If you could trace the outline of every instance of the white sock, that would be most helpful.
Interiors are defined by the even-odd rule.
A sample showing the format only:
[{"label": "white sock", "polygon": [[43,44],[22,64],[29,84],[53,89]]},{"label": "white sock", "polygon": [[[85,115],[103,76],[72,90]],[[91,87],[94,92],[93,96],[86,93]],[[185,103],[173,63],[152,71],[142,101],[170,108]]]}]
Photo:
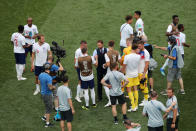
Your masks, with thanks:
[{"label": "white sock", "polygon": [[81,88],[81,87],[78,83],[77,88],[77,92],[76,97],[79,97],[80,96]]},{"label": "white sock", "polygon": [[46,122],[47,126],[49,123],[50,122]]},{"label": "white sock", "polygon": [[84,92],[84,97],[86,105],[87,106],[89,106],[89,98],[88,89],[85,89]]},{"label": "white sock", "polygon": [[169,59],[167,58],[163,66],[162,65],[162,69],[165,69],[168,64]]},{"label": "white sock", "polygon": [[16,64],[16,70],[17,76],[18,78],[20,74],[19,71],[19,64]]},{"label": "white sock", "polygon": [[23,72],[24,68],[24,65],[23,64],[19,64],[19,73],[21,74],[18,74],[22,77]]},{"label": "white sock", "polygon": [[90,89],[91,95],[92,103],[95,104],[95,93],[94,88],[92,89]]},{"label": "white sock", "polygon": [[36,84],[36,90],[40,90],[40,88],[39,84]]},{"label": "white sock", "polygon": [[108,87],[104,86],[105,92],[107,97],[110,103],[109,89]]}]

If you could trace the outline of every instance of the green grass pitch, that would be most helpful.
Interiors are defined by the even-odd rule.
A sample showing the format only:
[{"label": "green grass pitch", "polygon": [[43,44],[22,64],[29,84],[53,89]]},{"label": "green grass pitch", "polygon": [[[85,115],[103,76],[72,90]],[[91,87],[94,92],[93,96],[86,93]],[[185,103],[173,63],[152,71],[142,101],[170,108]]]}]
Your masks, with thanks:
[{"label": "green grass pitch", "polygon": [[[34,79],[34,75],[30,71],[30,61],[28,57],[27,62],[27,67],[24,76],[28,78],[27,80],[18,82],[16,78],[15,64],[12,45],[10,43],[10,38],[12,33],[17,31],[18,24],[26,24],[26,20],[29,16],[33,17],[34,22],[38,27],[39,32],[45,35],[47,43],[51,43],[53,40],[58,42],[62,47],[62,41],[65,40],[64,48],[67,50],[67,57],[61,61],[67,71],[70,79],[70,87],[73,93],[73,97],[75,97],[77,81],[77,75],[74,69],[74,52],[79,46],[80,40],[87,40],[88,44],[89,54],[91,54],[96,47],[96,41],[102,39],[106,45],[109,40],[115,40],[117,49],[119,48],[120,34],[119,32],[121,24],[124,23],[124,17],[128,14],[133,14],[135,10],[141,10],[143,19],[145,24],[145,32],[149,39],[149,43],[163,46],[167,45],[165,34],[166,29],[171,20],[172,14],[179,14],[180,22],[185,25],[185,31],[187,42],[191,44],[191,48],[185,50],[185,66],[183,69],[183,75],[186,95],[177,95],[181,112],[179,127],[180,131],[196,131],[196,126],[195,122],[196,102],[195,88],[196,68],[195,54],[196,47],[195,43],[196,39],[196,28],[195,24],[196,18],[196,0],[108,0],[30,0],[1,0],[0,5],[0,78],[0,131],[25,131],[60,130],[59,123],[55,121],[55,126],[51,128],[45,129],[44,124],[40,118],[44,112],[44,107],[40,95],[33,96],[33,92],[35,88]],[[99,103],[97,108],[86,111],[82,110],[77,102],[73,100],[76,112],[73,123],[73,131],[123,131],[125,129],[121,123],[117,126],[112,123],[112,119],[111,108],[102,108],[107,101],[105,95],[103,102]],[[135,113],[127,113],[128,117],[133,121],[141,123],[142,127],[142,131],[147,131],[146,125],[148,120],[141,115],[142,107]],[[166,78],[162,77],[159,72],[159,67],[154,71],[155,85],[155,90],[159,92],[166,87]],[[159,56],[162,51],[154,50],[154,57],[158,62],[160,67],[164,62],[163,58]],[[159,100],[165,103],[167,98],[163,96],[159,95]],[[180,88],[177,81],[173,86],[176,90]],[[118,110],[119,119],[122,120],[122,115],[119,107]],[[140,93],[140,100],[144,97]],[[134,23],[131,25],[134,27]]]}]

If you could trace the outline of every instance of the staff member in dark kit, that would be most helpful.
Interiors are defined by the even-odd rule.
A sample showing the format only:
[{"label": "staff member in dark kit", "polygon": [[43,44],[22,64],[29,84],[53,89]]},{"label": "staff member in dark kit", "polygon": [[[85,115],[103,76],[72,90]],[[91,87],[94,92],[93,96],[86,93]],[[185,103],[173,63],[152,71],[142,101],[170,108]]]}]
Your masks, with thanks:
[{"label": "staff member in dark kit", "polygon": [[103,64],[107,63],[106,62],[104,56],[107,52],[109,50],[106,48],[104,48],[104,45],[102,40],[98,40],[97,42],[97,46],[98,48],[94,50],[93,55],[94,57],[98,59],[97,74],[97,83],[98,87],[97,89],[99,102],[100,101],[102,100],[102,84],[100,83],[102,79],[106,74],[107,73],[107,69],[105,69],[103,68]]}]

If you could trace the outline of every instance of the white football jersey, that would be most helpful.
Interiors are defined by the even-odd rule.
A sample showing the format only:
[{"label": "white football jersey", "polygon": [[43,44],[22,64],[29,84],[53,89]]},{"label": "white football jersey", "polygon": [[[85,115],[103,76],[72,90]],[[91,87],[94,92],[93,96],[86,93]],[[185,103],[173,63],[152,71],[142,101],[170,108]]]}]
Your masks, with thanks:
[{"label": "white football jersey", "polygon": [[[25,36],[29,36],[33,37],[34,35],[38,34],[38,31],[37,26],[32,24],[31,28],[30,26],[29,28],[28,24],[24,26],[24,34]],[[25,42],[31,45],[35,43],[35,39],[33,39],[25,38],[26,41]]]},{"label": "white football jersey", "polygon": [[141,27],[142,31],[141,29],[142,34],[144,31],[144,23],[142,19],[140,18],[136,21],[135,25],[135,29],[137,33]]},{"label": "white football jersey", "polygon": [[[139,73],[143,73],[144,72],[145,64],[146,61],[150,61],[150,56],[149,52],[145,49],[144,50],[144,54],[141,54],[141,57],[139,67]],[[142,57],[142,55],[143,55],[143,56]]]},{"label": "white football jersey", "polygon": [[180,32],[179,35],[175,35],[177,46],[178,46],[181,53],[182,54],[184,54],[184,50],[183,43],[187,42],[186,41],[185,38],[186,40],[185,36],[186,37],[184,33]]},{"label": "white football jersey", "polygon": [[50,45],[47,43],[45,43],[40,46],[38,43],[38,42],[34,44],[33,45],[33,50],[32,50],[35,54],[35,62],[34,60],[35,66],[42,66],[46,63],[47,59],[48,51],[50,51]]},{"label": "white football jersey", "polygon": [[14,53],[25,53],[25,49],[23,47],[25,44],[25,38],[21,33],[15,32],[17,33],[13,33],[11,37],[11,40],[14,44]]}]

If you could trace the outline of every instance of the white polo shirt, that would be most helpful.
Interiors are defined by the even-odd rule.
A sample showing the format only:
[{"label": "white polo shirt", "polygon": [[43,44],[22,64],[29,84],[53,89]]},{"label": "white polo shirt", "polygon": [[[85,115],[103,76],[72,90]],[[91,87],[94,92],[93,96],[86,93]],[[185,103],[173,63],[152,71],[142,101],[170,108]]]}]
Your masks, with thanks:
[{"label": "white polo shirt", "polygon": [[130,24],[126,23],[124,23],[120,28],[121,35],[120,46],[127,47],[126,43],[126,39],[131,37],[129,36],[132,35],[133,35],[133,29]]},{"label": "white polo shirt", "polygon": [[138,76],[138,71],[139,69],[140,57],[141,59],[140,55],[139,55],[135,53],[131,53],[131,54],[125,56],[124,63],[122,63],[126,65],[126,73],[125,73],[127,78],[134,78]]},{"label": "white polo shirt", "polygon": [[25,49],[23,47],[25,44],[25,38],[21,33],[15,32],[17,33],[13,33],[11,37],[11,40],[14,44],[14,53],[25,53]]},{"label": "white polo shirt", "polygon": [[34,44],[33,45],[33,50],[32,50],[35,54],[35,62],[34,60],[35,66],[42,66],[46,63],[47,59],[48,51],[50,51],[50,45],[47,43],[45,43],[40,46],[38,43],[38,42]]},{"label": "white polo shirt", "polygon": [[[37,26],[32,24],[31,28],[30,26],[29,28],[28,24],[24,26],[24,34],[25,36],[29,36],[33,37],[34,35],[38,34],[38,31]],[[25,42],[31,45],[35,43],[35,39],[33,39],[25,38]]]},{"label": "white polo shirt", "polygon": [[141,59],[140,57],[139,69],[139,73],[143,73],[144,72],[145,64],[146,61],[150,61],[150,57],[149,53],[145,48],[144,50],[144,54],[142,54],[144,55],[140,54]]}]

